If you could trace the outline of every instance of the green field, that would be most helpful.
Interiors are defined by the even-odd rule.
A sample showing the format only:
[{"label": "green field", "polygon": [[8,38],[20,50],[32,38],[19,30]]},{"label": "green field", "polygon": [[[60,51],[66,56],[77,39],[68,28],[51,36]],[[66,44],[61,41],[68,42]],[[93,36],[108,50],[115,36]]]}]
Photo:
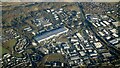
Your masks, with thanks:
[{"label": "green field", "polygon": [[10,53],[12,51],[13,47],[17,41],[16,39],[11,39],[6,42],[1,45],[3,46],[0,46],[0,47],[2,50],[2,54],[6,53]]},{"label": "green field", "polygon": [[2,54],[11,52],[5,48],[1,46],[0,47],[1,52],[2,50]]}]

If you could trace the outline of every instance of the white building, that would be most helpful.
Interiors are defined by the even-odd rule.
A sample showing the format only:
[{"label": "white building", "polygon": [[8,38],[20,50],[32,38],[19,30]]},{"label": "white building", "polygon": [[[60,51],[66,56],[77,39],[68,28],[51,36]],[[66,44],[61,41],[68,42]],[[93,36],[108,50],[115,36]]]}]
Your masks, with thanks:
[{"label": "white building", "polygon": [[95,43],[94,44],[96,48],[101,48],[102,46],[103,45],[99,42],[97,42]]},{"label": "white building", "polygon": [[56,36],[60,36],[59,35],[67,32],[68,30],[68,29],[64,27],[60,27],[62,28],[59,28],[52,30],[48,32],[43,33],[45,34],[40,35],[40,34],[34,37],[37,42],[40,43],[42,41],[47,40]]}]

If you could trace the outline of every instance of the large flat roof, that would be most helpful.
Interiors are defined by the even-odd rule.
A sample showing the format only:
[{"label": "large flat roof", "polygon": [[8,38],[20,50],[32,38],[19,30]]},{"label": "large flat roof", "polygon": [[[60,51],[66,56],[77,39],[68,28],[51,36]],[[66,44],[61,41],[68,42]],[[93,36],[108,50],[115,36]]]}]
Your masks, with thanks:
[{"label": "large flat roof", "polygon": [[64,27],[59,27],[61,28],[54,29],[50,31],[40,34],[34,37],[36,41],[41,42],[41,41],[49,39],[55,36],[59,36],[57,35],[64,33],[68,31],[68,29]]}]

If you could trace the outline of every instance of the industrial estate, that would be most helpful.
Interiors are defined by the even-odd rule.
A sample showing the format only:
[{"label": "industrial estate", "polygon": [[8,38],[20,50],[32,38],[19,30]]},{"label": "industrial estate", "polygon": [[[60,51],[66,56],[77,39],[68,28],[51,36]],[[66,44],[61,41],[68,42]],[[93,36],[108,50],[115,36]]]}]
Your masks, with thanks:
[{"label": "industrial estate", "polygon": [[29,2],[23,3],[8,3],[4,2],[6,3],[2,3],[2,24],[0,29],[2,29],[2,35],[0,36],[0,40],[2,40],[2,45],[0,46],[2,49],[2,58],[0,58],[0,61],[2,65],[2,68],[95,68],[99,68],[104,68],[108,67],[113,68],[120,67],[120,16],[119,11],[120,7],[120,2],[112,2],[108,3],[100,2],[33,2],[27,3]]}]

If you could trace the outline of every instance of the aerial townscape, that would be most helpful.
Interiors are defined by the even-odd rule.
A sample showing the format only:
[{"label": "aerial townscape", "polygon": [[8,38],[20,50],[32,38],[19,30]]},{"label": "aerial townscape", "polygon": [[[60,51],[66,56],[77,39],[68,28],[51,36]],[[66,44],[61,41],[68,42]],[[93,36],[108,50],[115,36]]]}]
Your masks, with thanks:
[{"label": "aerial townscape", "polygon": [[1,68],[108,68],[106,67],[112,68],[116,68],[120,67],[120,2],[5,2],[1,4],[2,8],[2,23],[0,26],[0,30],[1,28],[2,35],[0,35],[0,40],[3,42],[0,46],[2,53],[0,60],[1,66]]}]

